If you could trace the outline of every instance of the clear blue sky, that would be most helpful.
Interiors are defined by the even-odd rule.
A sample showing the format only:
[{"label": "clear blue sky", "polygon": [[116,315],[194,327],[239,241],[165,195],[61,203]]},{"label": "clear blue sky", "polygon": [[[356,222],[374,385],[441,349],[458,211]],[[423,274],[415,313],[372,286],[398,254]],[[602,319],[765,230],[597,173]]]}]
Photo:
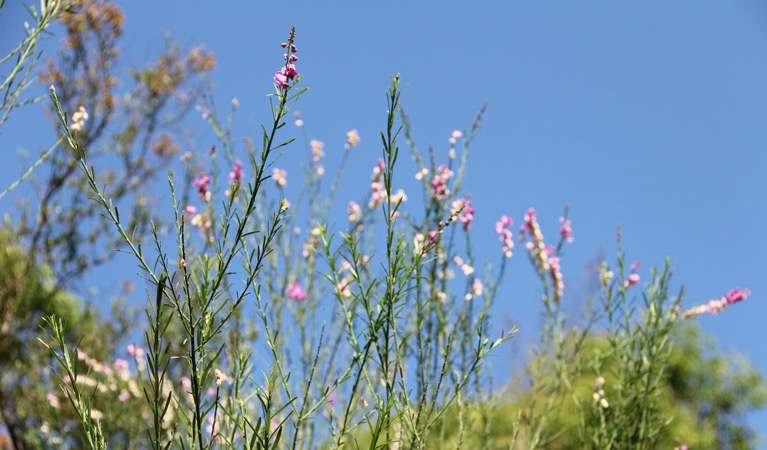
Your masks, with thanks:
[{"label": "clear blue sky", "polygon": [[[672,256],[676,281],[687,286],[687,305],[714,298],[737,286],[753,288],[753,296],[716,317],[699,318],[705,331],[717,336],[721,347],[744,352],[763,371],[767,370],[767,301],[765,224],[767,220],[767,2],[690,2],[322,2],[287,2],[131,1],[122,4],[127,16],[124,61],[129,66],[159,52],[166,29],[189,46],[203,43],[217,54],[215,95],[220,106],[237,96],[241,105],[235,137],[247,135],[248,121],[265,119],[270,80],[280,61],[278,45],[295,24],[300,60],[297,66],[310,90],[299,105],[311,137],[325,141],[329,170],[339,158],[347,129],[358,128],[363,143],[353,153],[340,204],[355,198],[380,152],[378,133],[385,121],[387,75],[398,72],[409,86],[401,98],[413,122],[416,140],[423,150],[432,142],[444,159],[450,131],[468,126],[485,99],[490,104],[470,157],[466,191],[472,193],[476,215],[474,239],[485,258],[495,258],[497,241],[492,233],[493,222],[504,212],[519,222],[526,207],[537,207],[544,232],[553,237],[564,202],[570,205],[576,239],[561,263],[569,289],[565,301],[580,303],[584,264],[601,250],[612,258],[616,225],[621,223],[629,261],[642,260],[641,276],[647,277],[649,267]],[[496,316],[510,315],[528,338],[537,333],[539,302],[532,272],[521,252],[513,261]],[[12,161],[19,147],[38,148],[48,144],[23,117],[40,116],[36,105],[4,127],[0,149]],[[279,164],[296,174],[303,151],[286,151]],[[16,163],[0,167],[3,187],[19,172]],[[404,186],[414,188],[411,164],[399,173]],[[200,131],[199,143],[213,142],[212,132]],[[767,412],[750,418],[756,424],[767,424]],[[122,256],[127,271],[135,266]]]}]

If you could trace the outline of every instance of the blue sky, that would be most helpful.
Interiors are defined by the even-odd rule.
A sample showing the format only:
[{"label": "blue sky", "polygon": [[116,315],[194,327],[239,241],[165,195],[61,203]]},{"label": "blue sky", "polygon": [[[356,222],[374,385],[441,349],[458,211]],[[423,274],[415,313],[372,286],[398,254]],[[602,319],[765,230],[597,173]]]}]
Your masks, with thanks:
[{"label": "blue sky", "polygon": [[[132,66],[159,52],[167,29],[185,45],[202,44],[216,52],[215,93],[219,106],[237,96],[241,106],[234,136],[246,136],[249,122],[266,119],[271,76],[281,62],[278,45],[295,24],[300,57],[298,68],[310,90],[299,106],[311,136],[326,142],[327,168],[340,158],[346,131],[357,128],[363,141],[353,154],[340,197],[339,213],[367,179],[380,150],[377,134],[385,122],[385,93],[389,74],[399,73],[408,85],[401,99],[414,125],[415,139],[423,150],[432,142],[445,159],[450,131],[468,127],[484,101],[490,102],[470,158],[466,191],[471,193],[476,213],[473,236],[483,255],[495,260],[497,242],[491,228],[501,213],[513,216],[518,225],[527,206],[537,207],[544,233],[554,236],[563,204],[569,203],[576,239],[567,249],[562,265],[571,301],[578,304],[585,264],[602,250],[609,260],[615,252],[614,235],[620,222],[629,261],[642,260],[641,276],[669,255],[674,263],[676,281],[686,286],[688,306],[723,294],[736,285],[753,289],[753,296],[716,317],[700,317],[703,329],[717,337],[720,347],[744,352],[761,369],[767,372],[765,278],[767,203],[767,152],[767,4],[759,2],[369,2],[336,2],[320,8],[317,2],[268,3],[134,0],[122,4],[127,17],[123,62]],[[524,258],[514,257],[496,316],[510,315],[528,338],[537,333],[539,302],[532,272]],[[40,118],[40,106],[31,106],[6,125],[0,138],[2,155],[15,160],[18,148],[38,149],[48,144],[31,118]],[[278,164],[297,174],[302,152],[287,150]],[[0,167],[3,187],[18,175],[17,163]],[[399,172],[403,186],[415,188],[410,162]],[[213,136],[201,122],[198,142],[213,142]],[[751,417],[752,423],[767,423],[767,412]],[[125,256],[122,263],[130,271],[134,265]],[[0,211],[12,206],[3,199]],[[498,365],[510,357],[501,353]],[[7,7],[17,18],[19,10]]]}]

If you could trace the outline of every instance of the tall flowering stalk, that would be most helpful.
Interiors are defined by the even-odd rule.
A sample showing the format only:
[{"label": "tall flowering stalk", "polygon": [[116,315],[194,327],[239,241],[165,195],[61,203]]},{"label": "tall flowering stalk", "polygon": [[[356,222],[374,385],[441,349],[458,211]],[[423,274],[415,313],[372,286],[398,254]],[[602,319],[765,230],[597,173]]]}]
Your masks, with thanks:
[{"label": "tall flowering stalk", "polygon": [[[251,152],[251,160],[255,167],[255,180],[247,185],[245,206],[240,214],[234,214],[234,201],[240,188],[240,183],[233,183],[229,202],[225,204],[218,254],[212,261],[205,255],[199,262],[200,272],[190,266],[191,257],[187,253],[185,218],[176,200],[171,176],[170,183],[173,194],[179,249],[179,258],[176,267],[170,266],[156,232],[155,236],[160,272],[159,276],[145,259],[141,246],[135,244],[122,227],[118,210],[103,195],[95,180],[95,172],[87,163],[87,153],[78,140],[58,100],[55,89],[51,88],[51,98],[58,113],[66,140],[74,150],[81,169],[86,175],[91,188],[106,212],[106,217],[115,225],[134,255],[139,261],[139,266],[158,288],[158,302],[149,312],[151,332],[148,336],[152,350],[149,368],[154,390],[154,419],[152,444],[154,448],[167,448],[170,443],[166,436],[168,430],[162,419],[172,399],[160,391],[168,365],[168,347],[161,342],[170,319],[165,313],[165,305],[161,298],[165,297],[180,319],[187,336],[188,351],[184,356],[189,368],[190,390],[193,405],[190,417],[190,431],[188,444],[193,448],[205,449],[212,446],[218,435],[214,434],[205,439],[205,415],[209,408],[202,385],[207,381],[224,347],[213,348],[223,327],[236,311],[244,299],[249,287],[258,292],[256,280],[282,217],[282,211],[276,213],[264,232],[263,240],[254,250],[248,251],[246,261],[246,288],[229,300],[228,309],[222,316],[217,318],[224,305],[215,305],[221,296],[225,278],[234,257],[242,251],[249,219],[254,214],[259,191],[266,178],[265,172],[271,152],[291,142],[275,144],[276,133],[289,109],[289,102],[294,101],[303,91],[290,95],[289,91],[300,79],[295,70],[293,54],[296,50],[294,43],[295,30],[293,29],[288,40],[285,66],[280,72],[285,78],[275,77],[278,104],[273,110],[273,123],[270,131],[264,129],[263,138],[264,145],[259,162]],[[206,174],[196,181],[202,200],[210,200],[209,178]],[[269,442],[274,437],[267,428],[261,436],[262,442]],[[166,279],[178,280],[167,285],[167,292],[163,288]],[[237,167],[234,172],[236,181],[241,175]]]}]

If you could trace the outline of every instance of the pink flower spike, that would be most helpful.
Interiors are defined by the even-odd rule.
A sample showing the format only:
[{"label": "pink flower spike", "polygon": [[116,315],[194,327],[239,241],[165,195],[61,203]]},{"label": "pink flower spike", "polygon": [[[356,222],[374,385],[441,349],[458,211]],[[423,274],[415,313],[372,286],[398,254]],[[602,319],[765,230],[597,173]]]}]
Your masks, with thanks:
[{"label": "pink flower spike", "polygon": [[237,184],[241,184],[241,180],[244,173],[242,169],[243,164],[241,161],[237,160],[234,166],[232,171],[230,172],[229,176],[233,183]]},{"label": "pink flower spike", "polygon": [[744,300],[750,295],[750,290],[746,289],[742,290],[739,288],[735,288],[728,293],[726,297],[727,304],[731,304],[739,301]]},{"label": "pink flower spike", "polygon": [[562,224],[559,233],[565,240],[566,242],[571,243],[575,240],[574,239],[571,221],[567,220],[563,217],[560,217],[560,221]]},{"label": "pink flower spike", "polygon": [[298,282],[294,282],[288,289],[288,294],[290,298],[295,300],[304,301],[307,299],[307,296]]}]

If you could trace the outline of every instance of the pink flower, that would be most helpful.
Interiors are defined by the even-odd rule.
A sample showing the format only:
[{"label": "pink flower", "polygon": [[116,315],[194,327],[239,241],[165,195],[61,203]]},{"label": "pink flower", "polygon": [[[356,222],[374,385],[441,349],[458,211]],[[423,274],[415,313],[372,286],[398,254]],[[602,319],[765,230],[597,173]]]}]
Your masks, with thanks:
[{"label": "pink flower", "polygon": [[624,285],[625,288],[629,288],[636,285],[640,280],[640,276],[639,275],[635,273],[631,273],[627,278],[627,280],[625,280]]},{"label": "pink flower", "polygon": [[128,345],[126,350],[130,355],[135,357],[135,358],[139,359],[143,358],[144,353],[145,353],[143,349],[133,344],[129,344],[131,345]]},{"label": "pink flower", "polygon": [[353,223],[360,220],[362,211],[360,206],[354,201],[350,201],[348,205],[348,210],[347,208],[348,216],[348,221]]},{"label": "pink flower", "polygon": [[514,246],[513,234],[510,228],[506,228],[513,225],[513,219],[505,215],[502,215],[499,221],[496,222],[495,229],[496,234],[499,234],[499,240],[503,245],[502,249],[506,257],[509,258],[512,256],[512,250]]},{"label": "pink flower", "polygon": [[122,402],[127,402],[130,398],[131,396],[128,390],[122,389],[118,397],[118,399]]},{"label": "pink flower", "polygon": [[640,266],[640,261],[635,261],[630,267],[630,269],[632,272],[637,270]]},{"label": "pink flower", "polygon": [[198,188],[198,190],[200,197],[203,201],[208,202],[211,200],[211,193],[207,186],[211,181],[210,175],[204,174],[198,178],[193,181],[193,185]]},{"label": "pink flower", "polygon": [[567,220],[563,217],[560,217],[559,220],[562,225],[559,232],[562,237],[567,241],[565,242],[571,243],[574,241],[574,237],[572,233],[572,228],[571,221]]},{"label": "pink flower", "polygon": [[197,211],[196,207],[195,207],[191,205],[187,205],[185,209],[186,214],[190,215],[188,216],[193,216],[195,215]]},{"label": "pink flower", "polygon": [[503,228],[507,226],[512,226],[513,224],[513,219],[512,219],[505,215],[502,215],[499,221],[496,222],[495,226],[495,230],[496,234],[500,234]]},{"label": "pink flower", "polygon": [[443,230],[431,230],[427,233],[429,240],[428,239],[429,244],[427,245],[435,245],[439,242],[439,238],[442,233],[443,235]]},{"label": "pink flower", "polygon": [[243,164],[241,161],[237,160],[232,170],[229,175],[231,181],[235,184],[241,184],[241,180],[243,176],[243,172],[242,168]]},{"label": "pink flower", "polygon": [[282,89],[289,89],[290,87],[289,81],[293,80],[296,76],[297,72],[294,65],[289,63],[284,67],[275,73],[274,80],[277,85]]},{"label": "pink flower", "polygon": [[294,282],[288,289],[288,294],[291,299],[302,301],[306,300],[307,296],[298,282]]},{"label": "pink flower", "polygon": [[452,204],[452,214],[458,214],[457,218],[463,225],[463,230],[467,232],[470,228],[474,217],[475,211],[472,206],[471,200],[463,199],[456,199]]},{"label": "pink flower", "polygon": [[557,256],[549,256],[548,261],[550,268],[550,275],[553,287],[554,287],[554,301],[559,304],[564,292],[564,287],[563,279],[560,266],[560,258]]},{"label": "pink flower", "polygon": [[347,133],[347,142],[345,143],[345,147],[347,150],[358,145],[360,141],[361,140],[357,130],[353,129],[348,132]]},{"label": "pink flower", "polygon": [[192,387],[191,379],[185,376],[181,378],[181,380],[182,386],[185,391],[191,391]]},{"label": "pink flower", "polygon": [[539,271],[549,271],[549,266],[545,249],[544,239],[539,225],[536,219],[537,214],[534,208],[530,207],[524,215],[523,219],[525,223],[520,228],[520,234],[529,233],[531,240],[526,242],[525,246],[533,258]]},{"label": "pink flower", "polygon": [[454,174],[446,165],[440,165],[437,169],[437,175],[432,179],[431,184],[433,198],[438,202],[440,202],[446,198],[449,193],[448,187],[448,183]]},{"label": "pink flower", "polygon": [[51,393],[50,393],[46,395],[46,398],[48,402],[52,408],[57,409],[60,407],[60,403],[58,399],[58,397]]},{"label": "pink flower", "polygon": [[746,289],[747,290],[742,290],[739,288],[735,288],[726,295],[727,303],[730,304],[746,299],[750,294],[750,290]]},{"label": "pink flower", "polygon": [[287,171],[277,168],[273,168],[272,173],[272,177],[279,188],[284,188],[287,186],[287,175],[288,175]]}]

